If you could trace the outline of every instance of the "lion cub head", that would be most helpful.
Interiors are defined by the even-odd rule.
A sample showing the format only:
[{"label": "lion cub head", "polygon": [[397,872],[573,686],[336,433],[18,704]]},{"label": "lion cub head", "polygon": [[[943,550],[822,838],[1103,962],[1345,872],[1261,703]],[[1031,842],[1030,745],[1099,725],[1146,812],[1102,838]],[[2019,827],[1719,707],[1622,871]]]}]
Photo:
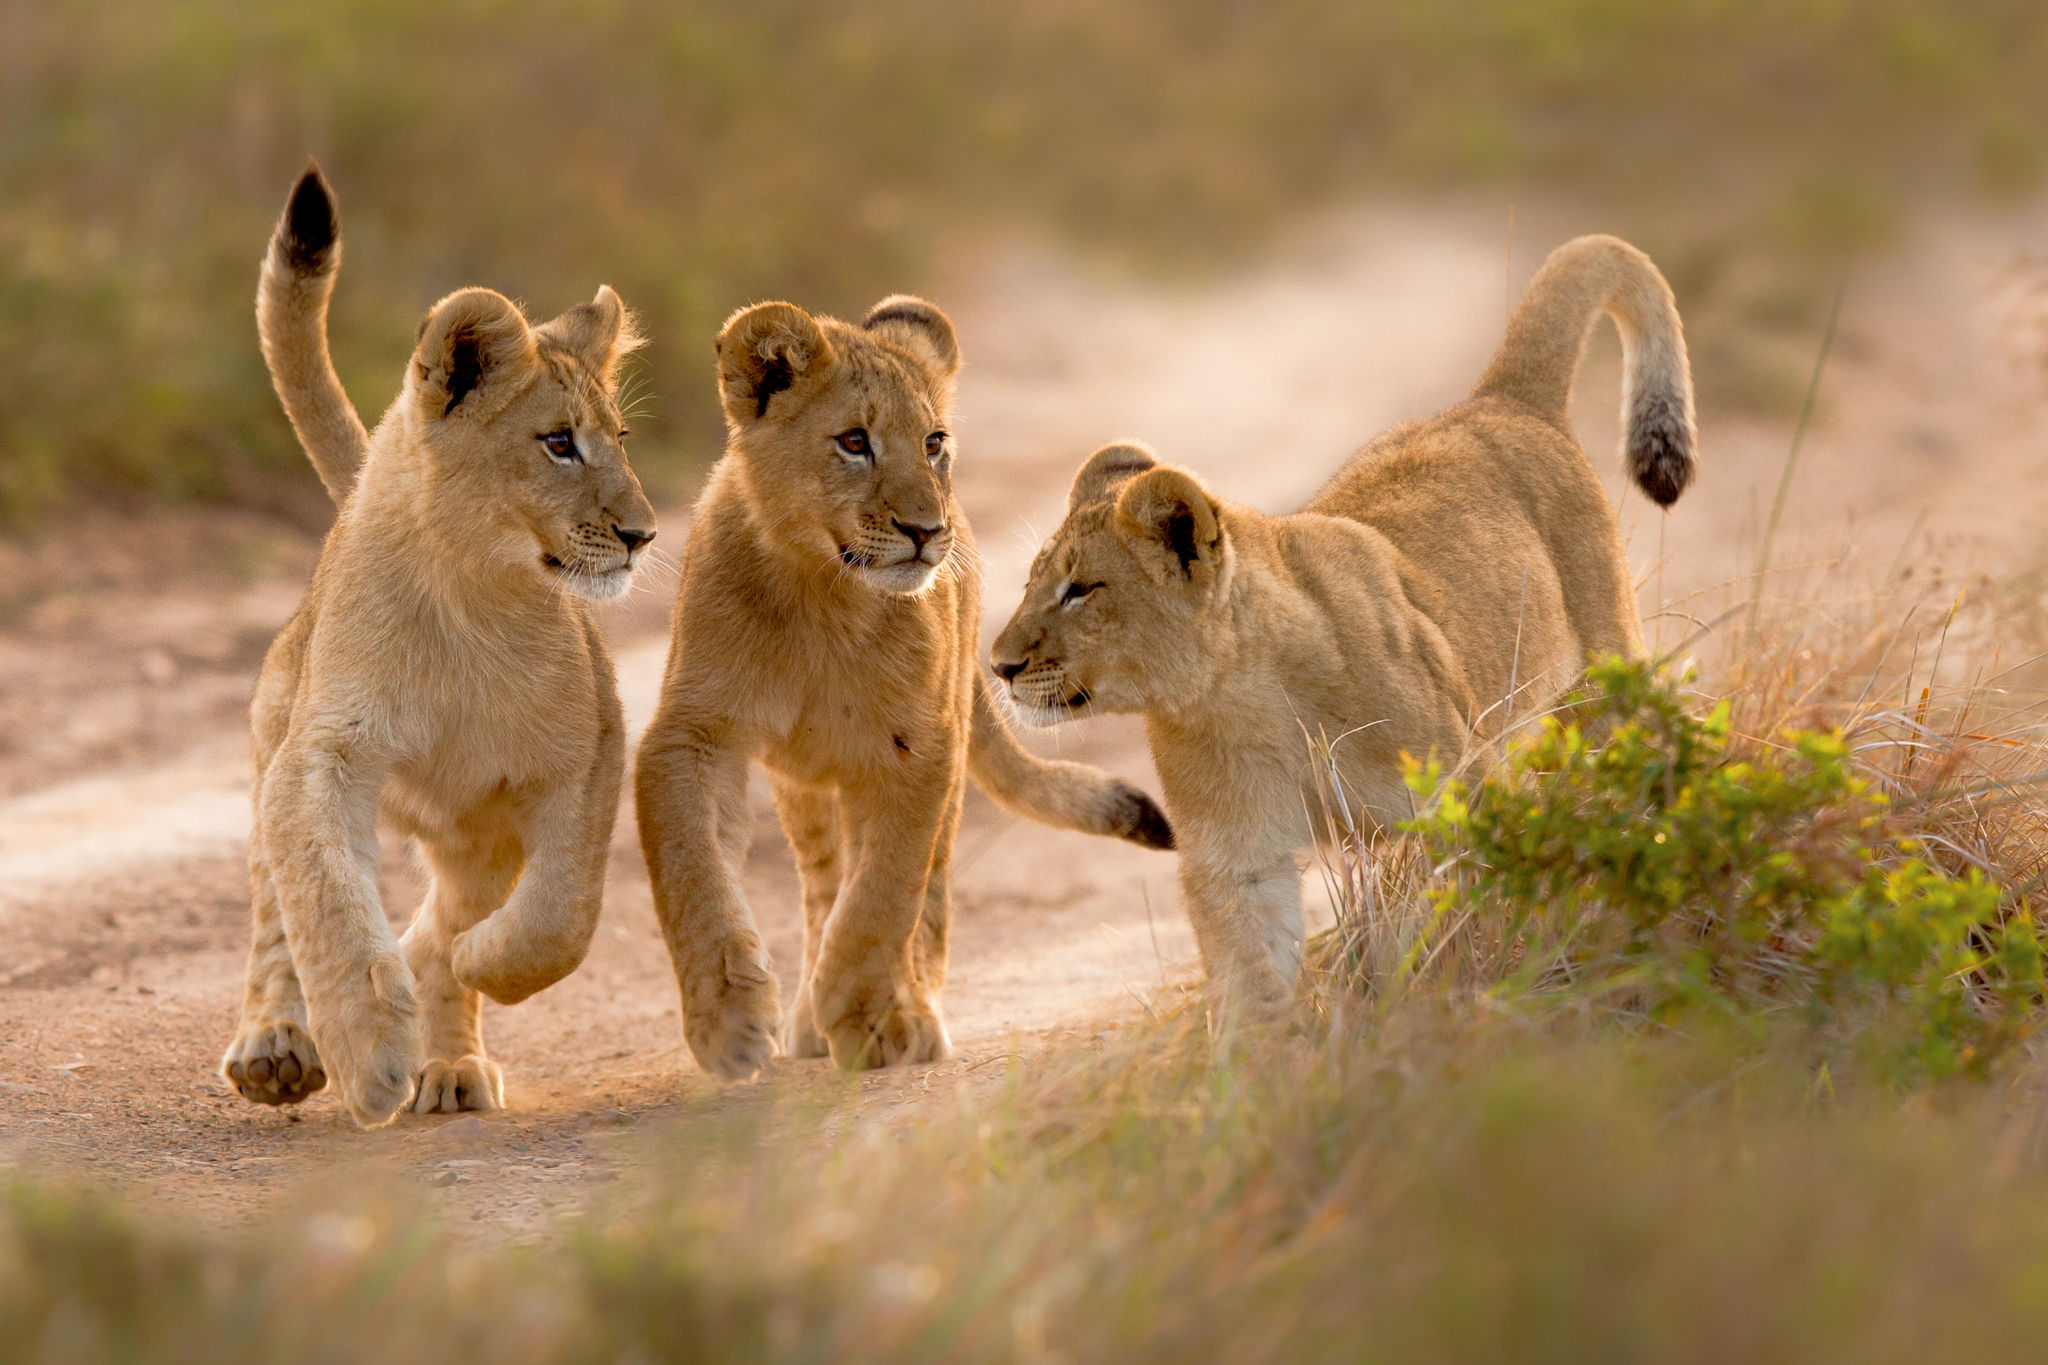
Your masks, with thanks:
[{"label": "lion cub head", "polygon": [[1047,726],[1090,710],[1129,713],[1168,708],[1195,695],[1220,663],[1213,648],[1218,632],[1212,613],[1228,596],[1234,558],[1217,502],[1190,473],[1159,464],[1150,451],[1130,443],[1103,447],[1083,466],[1071,490],[1066,518],[1035,557],[1023,601],[992,647],[991,662],[1026,721]]},{"label": "lion cub head", "polygon": [[437,541],[465,559],[482,553],[513,573],[538,574],[544,583],[598,601],[626,593],[644,546],[654,538],[654,513],[622,449],[628,430],[616,402],[619,362],[642,342],[620,298],[607,286],[595,298],[535,327],[509,299],[487,288],[464,289],[440,301],[423,320],[401,402],[410,407],[414,440],[402,478],[425,486],[416,502]]},{"label": "lion cub head", "polygon": [[742,488],[756,525],[777,550],[809,566],[831,564],[884,593],[906,595],[924,592],[951,563],[962,519],[952,488],[953,441],[947,427],[959,354],[951,323],[937,307],[918,299],[896,295],[881,302],[856,326],[784,303],[765,303],[742,310],[727,321],[716,342],[720,391]]}]

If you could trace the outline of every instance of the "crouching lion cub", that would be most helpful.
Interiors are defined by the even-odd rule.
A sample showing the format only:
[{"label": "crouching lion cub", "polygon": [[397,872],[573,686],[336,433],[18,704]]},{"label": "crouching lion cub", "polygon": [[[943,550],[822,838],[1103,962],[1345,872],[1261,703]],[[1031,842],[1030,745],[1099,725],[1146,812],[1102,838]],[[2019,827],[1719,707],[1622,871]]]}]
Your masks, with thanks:
[{"label": "crouching lion cub", "polygon": [[[424,318],[399,396],[373,433],[365,431],[328,362],[325,317],[339,259],[338,218],[317,167],[297,184],[263,265],[257,316],[266,361],[293,427],[339,509],[303,606],[268,651],[251,708],[257,780],[250,850],[254,928],[242,1022],[221,1066],[243,1097],[268,1104],[298,1103],[333,1079],[357,1122],[377,1126],[410,1101],[419,1112],[499,1107],[503,1083],[480,1038],[480,995],[516,1003],[580,965],[594,931],[623,768],[623,729],[611,664],[584,601],[625,593],[654,518],[623,452],[626,429],[614,401],[617,364],[638,342],[625,308],[610,289],[537,328],[503,295],[472,287],[443,298]],[[432,878],[428,895],[402,941],[392,937],[377,891],[378,818],[417,840]]]},{"label": "crouching lion cub", "polygon": [[1391,430],[1364,448],[1297,514],[1273,517],[1220,500],[1191,475],[1127,444],[1098,450],[1076,477],[1066,518],[1035,560],[1024,602],[995,643],[991,661],[1024,715],[1044,725],[1091,712],[1142,713],[1178,837],[1183,896],[1208,974],[1222,999],[1268,1010],[1288,998],[1302,961],[1299,851],[1313,842],[1330,770],[1311,760],[1311,739],[1328,744],[1352,819],[1364,830],[1387,827],[1410,814],[1401,756],[1457,760],[1469,740],[1569,687],[1591,653],[1638,653],[1638,611],[1614,512],[1567,423],[1567,399],[1590,323],[1603,311],[1615,317],[1625,346],[1625,449],[1632,478],[1659,505],[1671,505],[1692,479],[1695,439],[1691,385],[1679,318],[1666,282],[1640,250],[1597,235],[1558,248],[1532,282],[1473,397],[1444,413]]},{"label": "crouching lion cub", "polygon": [[855,325],[770,302],[734,314],[717,338],[717,370],[730,441],[697,505],[682,568],[663,697],[636,762],[637,812],[656,905],[679,980],[685,1037],[700,1066],[727,1080],[754,1075],[776,1051],[778,988],[738,881],[753,826],[745,797],[750,758],[769,768],[780,819],[800,863],[805,963],[785,1047],[798,1056],[830,1055],[847,1068],[937,1059],[949,1048],[940,1008],[950,917],[950,862],[968,774],[1009,808],[1049,823],[1167,848],[1172,834],[1156,806],[1138,790],[1084,765],[1043,762],[1020,749],[995,712],[976,661],[979,603],[975,550],[951,486],[956,446],[947,422],[959,355],[951,322],[929,302],[893,296]]}]

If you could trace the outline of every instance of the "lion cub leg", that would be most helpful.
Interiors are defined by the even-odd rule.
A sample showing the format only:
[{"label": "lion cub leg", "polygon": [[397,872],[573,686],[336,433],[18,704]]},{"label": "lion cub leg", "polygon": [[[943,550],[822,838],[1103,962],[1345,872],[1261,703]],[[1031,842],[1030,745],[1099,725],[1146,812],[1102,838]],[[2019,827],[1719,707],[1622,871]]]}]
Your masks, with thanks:
[{"label": "lion cub leg", "polygon": [[267,848],[284,929],[302,988],[319,1056],[355,1120],[366,1128],[384,1124],[410,1099],[422,1058],[413,980],[378,897],[376,819],[384,770],[345,734],[296,739],[279,753],[264,778],[256,837]]},{"label": "lion cub leg", "polygon": [[829,789],[804,785],[776,775],[771,781],[780,823],[791,846],[799,873],[804,916],[803,959],[799,984],[783,1040],[784,1054],[798,1058],[817,1058],[829,1055],[826,1040],[816,1027],[811,1000],[812,976],[826,924],[841,889],[842,839],[838,795]]},{"label": "lion cub leg", "polygon": [[[844,889],[827,924],[811,981],[813,1015],[835,1061],[846,1069],[936,1061],[950,1054],[950,1045],[935,997],[920,979],[915,942],[924,915],[938,834],[956,814],[960,793],[956,775],[932,763],[925,772],[899,771],[888,780],[841,792],[852,856]],[[938,943],[943,944],[943,920],[935,916]]]},{"label": "lion cub leg", "polygon": [[327,1076],[309,1032],[306,1004],[286,940],[275,884],[262,840],[252,837],[250,851],[253,923],[244,1000],[239,1027],[222,1060],[221,1073],[246,1100],[275,1105],[299,1103],[326,1086]]},{"label": "lion cub leg", "polygon": [[623,746],[613,701],[610,716],[581,781],[559,781],[528,796],[513,815],[525,856],[524,870],[502,907],[460,933],[452,954],[455,973],[463,983],[501,1004],[514,1004],[570,975],[586,958],[598,922],[623,770]]},{"label": "lion cub leg", "polygon": [[657,914],[677,974],[686,1042],[701,1068],[724,1080],[745,1080],[759,1073],[774,1056],[780,1013],[777,983],[738,880],[751,839],[752,819],[746,800],[748,753],[659,713],[640,750],[636,774],[636,808]]},{"label": "lion cub leg", "polygon": [[265,842],[261,797],[263,780],[290,730],[290,699],[297,671],[290,665],[305,630],[296,620],[271,648],[281,665],[274,671],[267,668],[251,707],[252,737],[258,760],[249,848],[252,930],[244,999],[238,1028],[222,1059],[221,1073],[246,1100],[269,1104],[297,1104],[325,1087],[328,1078],[311,1036],[305,999],[286,936],[270,852]]},{"label": "lion cub leg", "polygon": [[[1595,484],[1576,492],[1580,510],[1569,523],[1576,534],[1552,534],[1546,544],[1556,575],[1567,618],[1585,658],[1617,655],[1630,659],[1642,657],[1641,625],[1634,580],[1627,553],[1604,491]],[[1604,534],[1578,528],[1589,525],[1602,526]]]},{"label": "lion cub leg", "polygon": [[934,1016],[939,1017],[939,1001],[947,977],[949,962],[949,940],[952,909],[950,881],[951,863],[964,806],[965,772],[956,777],[941,820],[926,884],[924,903],[912,944],[912,963],[916,989]]},{"label": "lion cub leg", "polygon": [[411,1110],[418,1114],[498,1109],[504,1105],[501,1068],[487,1058],[481,1034],[481,994],[456,976],[453,960],[456,938],[504,904],[521,872],[522,850],[511,828],[494,821],[485,827],[464,829],[451,835],[419,841],[432,878],[429,891],[416,917],[400,941],[417,982],[426,1057]]},{"label": "lion cub leg", "polygon": [[1273,1017],[1283,1011],[1290,1000],[1302,966],[1304,925],[1300,889],[1300,869],[1292,849],[1240,849],[1219,857],[1205,858],[1212,850],[1183,848],[1180,866],[1182,899],[1192,925],[1215,1003],[1227,1012],[1256,1019]]}]

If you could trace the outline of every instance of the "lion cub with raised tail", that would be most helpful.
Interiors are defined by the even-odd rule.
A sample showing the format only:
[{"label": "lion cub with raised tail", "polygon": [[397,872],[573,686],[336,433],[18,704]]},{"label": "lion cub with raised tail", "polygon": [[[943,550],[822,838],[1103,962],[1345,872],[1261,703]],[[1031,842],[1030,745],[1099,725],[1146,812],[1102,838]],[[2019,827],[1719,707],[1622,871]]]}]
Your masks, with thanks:
[{"label": "lion cub with raised tail", "polygon": [[[304,603],[267,653],[252,707],[256,775],[250,855],[254,927],[242,1021],[221,1068],[243,1097],[269,1105],[301,1102],[333,1078],[350,1113],[365,1127],[384,1123],[409,1102],[418,1113],[502,1106],[502,1077],[480,1037],[480,995],[512,1004],[559,980],[581,964],[594,931],[623,770],[623,726],[611,664],[586,602],[623,595],[654,529],[652,510],[626,460],[614,386],[620,360],[639,340],[613,290],[536,327],[505,296],[475,287],[447,296],[424,317],[399,395],[373,433],[365,431],[328,362],[325,315],[339,260],[339,223],[328,187],[315,167],[296,185],[263,264],[258,304],[259,333],[273,380],[298,436],[339,509]],[[432,882],[402,941],[389,931],[377,886],[379,820],[417,840]]]},{"label": "lion cub with raised tail", "polygon": [[805,921],[803,971],[785,1047],[798,1056],[830,1055],[847,1068],[937,1059],[949,1049],[940,1006],[950,921],[950,863],[968,775],[1009,808],[1048,823],[1170,848],[1168,823],[1143,793],[1086,765],[1044,762],[1020,749],[994,710],[976,660],[979,604],[976,552],[951,484],[957,445],[948,423],[959,353],[951,323],[933,304],[902,296],[884,299],[857,326],[773,302],[735,313],[717,339],[717,371],[730,440],[697,506],[685,553],[662,699],[636,763],[637,812],[657,909],[678,976],[686,1040],[701,1067],[727,1080],[753,1076],[775,1054],[780,1010],[776,981],[738,882],[753,827],[745,796],[750,758],[769,768],[779,815],[800,867]]},{"label": "lion cub with raised tail", "polygon": [[[1679,317],[1666,282],[1644,254],[1622,241],[1596,235],[1559,247],[1533,280],[1473,397],[1442,414],[1389,431],[1364,448],[1297,514],[1273,517],[1229,503],[1142,448],[1120,444],[1096,452],[1076,477],[1066,518],[1035,559],[1025,600],[993,646],[992,663],[1024,715],[1044,725],[1091,712],[1142,713],[1180,846],[1183,899],[1217,995],[1265,1013],[1289,998],[1303,958],[1299,852],[1330,832],[1315,813],[1340,803],[1361,833],[1388,827],[1411,814],[1402,756],[1457,761],[1470,739],[1540,707],[1576,681],[1589,654],[1639,653],[1638,607],[1614,512],[1567,423],[1567,400],[1587,332],[1602,311],[1616,318],[1625,349],[1625,453],[1634,482],[1660,507],[1673,503],[1693,477],[1695,436],[1691,384]],[[1326,801],[1333,764],[1343,803]]]}]

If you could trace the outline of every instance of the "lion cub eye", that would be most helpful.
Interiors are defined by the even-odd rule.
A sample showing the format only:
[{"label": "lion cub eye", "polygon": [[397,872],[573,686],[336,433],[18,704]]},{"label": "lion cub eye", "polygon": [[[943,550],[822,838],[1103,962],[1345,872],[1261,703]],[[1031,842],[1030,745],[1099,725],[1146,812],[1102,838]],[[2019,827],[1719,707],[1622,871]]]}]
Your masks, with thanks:
[{"label": "lion cub eye", "polygon": [[573,433],[565,428],[542,435],[539,439],[547,451],[555,459],[566,462],[582,462],[582,456],[575,444]]},{"label": "lion cub eye", "polygon": [[1087,598],[1104,585],[1100,583],[1088,584],[1070,583],[1060,596],[1060,607],[1073,607]]},{"label": "lion cub eye", "polygon": [[937,460],[944,451],[947,433],[943,431],[936,431],[927,435],[924,441],[924,450],[929,460]]},{"label": "lion cub eye", "polygon": [[864,428],[856,427],[844,431],[834,438],[840,450],[849,456],[864,459],[871,458],[872,450],[869,434]]}]

